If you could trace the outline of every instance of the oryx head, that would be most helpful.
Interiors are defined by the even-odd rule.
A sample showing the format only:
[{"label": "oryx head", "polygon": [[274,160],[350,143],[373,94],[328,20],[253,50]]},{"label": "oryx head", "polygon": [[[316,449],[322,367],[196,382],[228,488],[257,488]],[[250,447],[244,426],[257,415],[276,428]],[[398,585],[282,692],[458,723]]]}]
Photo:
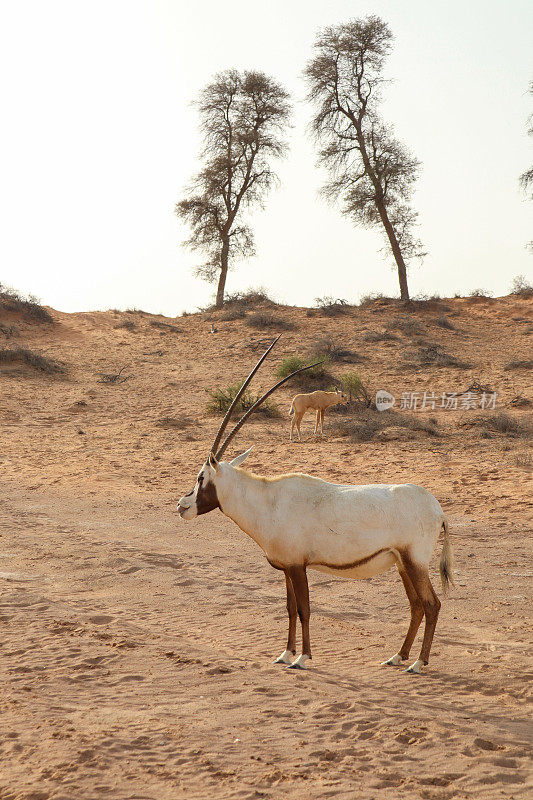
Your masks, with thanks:
[{"label": "oryx head", "polygon": [[337,403],[344,403],[348,402],[348,395],[339,388],[335,386],[335,392],[337,395]]},{"label": "oryx head", "polygon": [[[221,445],[220,442],[234,410],[253,377],[265,359],[280,337],[278,336],[259,360],[246,379],[232,402],[220,426],[208,456],[199,473],[194,488],[180,499],[177,508],[182,519],[190,520],[197,516],[221,507],[217,492],[217,479],[221,466],[220,461],[223,454],[230,442],[249,416],[279,387],[295,375],[318,365],[313,364],[299,369],[281,380],[253,404],[237,423]],[[229,467],[234,468],[240,466],[253,448],[249,449],[228,463],[223,462],[225,468]]]}]

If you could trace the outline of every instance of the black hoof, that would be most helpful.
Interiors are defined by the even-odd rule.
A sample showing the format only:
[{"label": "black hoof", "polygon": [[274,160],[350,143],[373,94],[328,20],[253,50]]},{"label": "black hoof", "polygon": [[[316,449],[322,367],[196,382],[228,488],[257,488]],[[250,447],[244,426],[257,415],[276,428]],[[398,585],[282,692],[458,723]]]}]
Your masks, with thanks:
[{"label": "black hoof", "polygon": [[292,669],[305,670],[305,667],[303,667],[299,664],[297,663],[293,663],[289,665],[288,664],[287,669]]}]

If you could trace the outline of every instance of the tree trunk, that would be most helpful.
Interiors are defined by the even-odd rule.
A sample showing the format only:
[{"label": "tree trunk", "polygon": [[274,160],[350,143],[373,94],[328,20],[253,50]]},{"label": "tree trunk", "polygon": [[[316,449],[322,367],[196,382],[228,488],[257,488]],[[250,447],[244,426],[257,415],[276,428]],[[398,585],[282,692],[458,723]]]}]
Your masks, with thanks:
[{"label": "tree trunk", "polygon": [[225,287],[228,269],[229,243],[229,237],[224,237],[223,240],[221,252],[221,256],[220,275],[217,290],[215,308],[219,309],[223,307]]},{"label": "tree trunk", "polygon": [[410,300],[407,279],[406,268],[399,244],[396,237],[393,227],[389,220],[385,206],[382,204],[377,204],[378,211],[388,237],[395,260],[397,265],[400,289],[400,294],[401,300],[406,301]]},{"label": "tree trunk", "polygon": [[357,119],[352,112],[348,114],[356,130],[359,147],[365,170],[375,189],[376,193],[376,206],[389,240],[394,257],[397,265],[400,288],[400,299],[406,301],[410,300],[407,280],[406,267],[396,235],[388,217],[385,205],[383,201],[383,190],[373,168],[368,155],[361,125],[361,119]]}]

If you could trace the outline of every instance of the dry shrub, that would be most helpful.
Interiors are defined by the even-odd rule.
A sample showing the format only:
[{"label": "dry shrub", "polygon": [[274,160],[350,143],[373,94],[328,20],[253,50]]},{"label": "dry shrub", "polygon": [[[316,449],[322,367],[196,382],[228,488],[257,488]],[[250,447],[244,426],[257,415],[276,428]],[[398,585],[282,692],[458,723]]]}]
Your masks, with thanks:
[{"label": "dry shrub", "polygon": [[4,349],[0,350],[0,364],[12,364],[17,363],[28,366],[38,371],[52,375],[64,374],[66,370],[65,366],[54,359],[39,354],[24,348],[15,348],[13,349]]},{"label": "dry shrub", "polygon": [[461,361],[454,356],[448,353],[438,345],[434,344],[427,344],[424,346],[420,347],[416,355],[418,365],[422,366],[441,367],[451,367],[465,369],[469,369],[472,365],[466,362]]},{"label": "dry shrub", "polygon": [[456,330],[455,325],[450,321],[448,317],[444,316],[434,318],[433,322],[438,326],[445,329],[452,330]]},{"label": "dry shrub", "polygon": [[14,289],[6,287],[0,284],[0,310],[19,313],[26,319],[38,323],[53,323],[53,318],[47,310],[41,306],[39,300],[32,295],[25,297]]},{"label": "dry shrub", "polygon": [[363,339],[366,342],[371,343],[375,343],[385,341],[399,341],[399,337],[387,330],[381,331],[370,331],[364,334]]},{"label": "dry shrub", "polygon": [[368,360],[356,352],[338,345],[335,341],[326,337],[320,337],[314,342],[309,351],[311,360],[313,361],[325,359],[330,362],[342,362],[353,363]]},{"label": "dry shrub", "polygon": [[438,294],[429,295],[419,294],[404,303],[404,308],[408,311],[451,311],[450,306],[444,302]]},{"label": "dry shrub", "polygon": [[504,366],[504,370],[507,371],[518,369],[521,370],[528,370],[533,368],[533,360],[516,360],[509,362]]},{"label": "dry shrub", "polygon": [[414,414],[401,413],[390,410],[382,412],[372,409],[363,409],[354,414],[353,419],[336,419],[329,428],[334,435],[346,436],[355,442],[368,441],[377,437],[382,432],[392,428],[406,429],[415,433],[420,432],[430,436],[440,436],[436,420],[424,418]]},{"label": "dry shrub", "polygon": [[171,429],[182,430],[194,424],[194,420],[188,416],[184,415],[181,415],[177,417],[172,417],[166,416],[159,419],[156,424],[159,428],[160,427],[167,429]]},{"label": "dry shrub", "polygon": [[330,317],[344,315],[354,308],[354,305],[349,304],[347,300],[340,298],[335,299],[335,298],[328,296],[315,298],[315,310],[326,316]]},{"label": "dry shrub", "polygon": [[418,336],[424,334],[426,330],[425,326],[417,320],[407,316],[403,317],[399,317],[389,323],[388,328],[391,329],[398,330],[407,336]]},{"label": "dry shrub", "polygon": [[493,299],[492,294],[490,291],[482,288],[478,288],[469,293],[468,298],[472,303],[481,302],[492,302]]},{"label": "dry shrub", "polygon": [[161,321],[155,320],[150,321],[150,326],[158,328],[166,332],[181,333],[181,328],[175,325]]},{"label": "dry shrub", "polygon": [[359,308],[364,309],[380,304],[383,305],[390,305],[398,303],[398,298],[394,298],[388,297],[379,292],[369,293],[360,297]]},{"label": "dry shrub", "polygon": [[507,436],[518,437],[527,437],[531,432],[531,426],[520,421],[506,412],[501,411],[493,414],[480,414],[470,417],[465,417],[458,421],[458,427],[469,429],[474,428],[480,429],[483,438],[491,438],[491,433],[499,433]]},{"label": "dry shrub", "polygon": [[515,453],[513,461],[516,466],[525,468],[530,469],[533,465],[533,458],[531,452],[524,451],[524,452]]},{"label": "dry shrub", "polygon": [[114,329],[125,329],[130,330],[130,331],[135,329],[135,322],[132,320],[124,320],[114,326]]},{"label": "dry shrub", "polygon": [[224,311],[219,315],[218,319],[224,321],[234,321],[246,318],[246,311],[242,308],[231,308],[226,311]]},{"label": "dry shrub", "polygon": [[[244,311],[257,309],[257,305],[265,305],[273,307],[278,305],[268,294],[266,290],[262,287],[252,288],[242,292],[236,292],[225,296],[223,307],[226,311],[230,309],[234,310],[239,309]],[[222,309],[217,309],[214,303],[199,309],[202,312],[220,312]]]},{"label": "dry shrub", "polygon": [[292,322],[282,317],[265,311],[259,311],[247,316],[246,315],[245,324],[251,327],[258,329],[295,330],[296,325]]},{"label": "dry shrub", "polygon": [[513,280],[511,291],[511,294],[519,297],[527,299],[533,297],[533,286],[527,281],[523,275],[517,275]]}]

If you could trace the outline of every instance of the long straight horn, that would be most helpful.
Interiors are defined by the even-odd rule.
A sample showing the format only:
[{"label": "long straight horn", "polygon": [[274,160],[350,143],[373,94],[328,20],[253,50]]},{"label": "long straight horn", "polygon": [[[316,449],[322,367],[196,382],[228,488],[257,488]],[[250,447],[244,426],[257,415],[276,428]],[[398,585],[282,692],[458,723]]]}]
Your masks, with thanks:
[{"label": "long straight horn", "polygon": [[254,403],[251,407],[241,418],[227,437],[216,454],[217,461],[219,460],[235,435],[250,415],[277,389],[287,381],[296,375],[302,372],[317,366],[324,362],[316,362],[316,363],[303,367],[293,372],[281,380],[277,383],[259,399]]},{"label": "long straight horn", "polygon": [[211,450],[214,455],[230,419],[234,409],[248,386],[253,377],[271,350],[279,339],[282,334],[279,334],[261,357],[244,382],[242,386],[236,395],[224,417],[217,433],[213,444]]}]

